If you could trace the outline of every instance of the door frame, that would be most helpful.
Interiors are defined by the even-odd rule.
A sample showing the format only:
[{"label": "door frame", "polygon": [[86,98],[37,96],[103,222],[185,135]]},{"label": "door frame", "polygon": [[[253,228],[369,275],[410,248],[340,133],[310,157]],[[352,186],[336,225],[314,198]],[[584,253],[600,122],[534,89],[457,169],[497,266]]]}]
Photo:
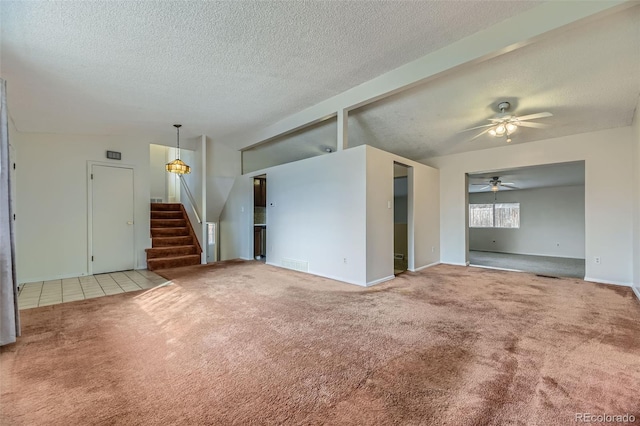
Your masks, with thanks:
[{"label": "door frame", "polygon": [[91,176],[93,165],[127,169],[131,169],[133,172],[132,184],[133,188],[133,230],[134,235],[133,248],[133,266],[135,270],[137,266],[136,218],[136,210],[135,206],[136,196],[135,184],[136,180],[136,166],[127,164],[116,164],[98,161],[87,161],[87,172],[86,176],[87,182],[87,275],[93,275],[93,264],[91,259],[93,246],[93,206],[93,188]]},{"label": "door frame", "polygon": [[[394,171],[396,164],[405,167],[407,170],[407,251],[407,267],[405,271],[415,272],[415,246],[414,205],[414,166],[406,164],[401,161],[393,159]],[[395,240],[395,202],[392,202],[392,231],[393,235],[392,242],[392,256],[395,252],[394,242]],[[394,187],[392,191],[392,199],[395,199],[395,170],[392,179]],[[393,274],[395,276],[395,264]]]}]

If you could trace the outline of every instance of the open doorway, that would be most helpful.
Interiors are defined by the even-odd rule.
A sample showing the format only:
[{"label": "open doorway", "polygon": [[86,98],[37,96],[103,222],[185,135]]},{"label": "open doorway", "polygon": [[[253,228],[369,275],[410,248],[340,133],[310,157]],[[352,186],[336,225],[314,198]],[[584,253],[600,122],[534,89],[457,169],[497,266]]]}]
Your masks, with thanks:
[{"label": "open doorway", "polygon": [[584,161],[580,161],[468,174],[468,257],[470,265],[528,272],[546,276],[584,278],[585,272],[585,172]]},{"label": "open doorway", "polygon": [[409,248],[409,180],[409,166],[394,162],[394,185],[393,189],[394,205],[394,275],[400,274],[408,269]]},{"label": "open doorway", "polygon": [[254,259],[265,263],[267,254],[266,250],[267,228],[267,191],[267,181],[266,175],[263,175],[254,177],[254,224],[253,228],[254,232]]}]

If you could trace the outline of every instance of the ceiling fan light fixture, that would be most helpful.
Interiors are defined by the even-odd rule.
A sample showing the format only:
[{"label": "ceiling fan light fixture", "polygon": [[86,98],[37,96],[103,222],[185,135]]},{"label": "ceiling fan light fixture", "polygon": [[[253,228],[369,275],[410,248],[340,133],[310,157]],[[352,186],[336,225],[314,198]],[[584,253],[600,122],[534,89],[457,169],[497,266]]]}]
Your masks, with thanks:
[{"label": "ceiling fan light fixture", "polygon": [[497,136],[496,132],[494,128],[491,128],[488,132],[490,135],[494,137]]},{"label": "ceiling fan light fixture", "polygon": [[495,132],[497,136],[501,136],[505,134],[506,130],[506,128],[504,124],[500,124],[495,128]]},{"label": "ceiling fan light fixture", "polygon": [[499,190],[499,185],[495,184],[493,186],[492,184],[491,191],[494,192],[498,192]]},{"label": "ceiling fan light fixture", "polygon": [[506,130],[508,134],[510,134],[514,133],[517,129],[518,128],[517,125],[511,122],[510,122],[506,124]]}]

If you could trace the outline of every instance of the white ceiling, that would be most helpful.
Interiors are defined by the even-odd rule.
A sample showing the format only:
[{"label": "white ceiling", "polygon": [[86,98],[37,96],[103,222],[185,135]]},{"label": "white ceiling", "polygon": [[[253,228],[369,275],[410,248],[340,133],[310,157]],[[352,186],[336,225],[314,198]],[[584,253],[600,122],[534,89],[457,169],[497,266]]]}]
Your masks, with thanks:
[{"label": "white ceiling", "polygon": [[[585,168],[583,160],[578,162],[574,162],[554,164],[495,171],[490,171],[481,173],[469,174],[469,192],[490,192],[492,189],[485,189],[479,184],[487,184],[494,177],[498,177],[502,183],[511,183],[519,189],[529,189],[545,187],[585,185]],[[501,187],[500,190],[510,190],[507,188]]]},{"label": "white ceiling", "polygon": [[[552,117],[535,120],[550,125],[547,129],[519,128],[513,136],[513,144],[630,125],[640,94],[640,5],[576,27],[546,39],[476,65],[467,67],[351,112],[349,116],[349,147],[366,143],[417,161],[436,156],[507,145],[504,138],[493,138],[487,134],[471,141],[481,130],[459,133],[464,129],[488,123],[487,119],[498,114],[497,104],[504,99],[513,104],[509,112],[521,115],[544,111],[553,113]],[[281,157],[285,163],[311,149],[318,151],[336,138],[335,127],[314,128],[308,132],[302,131],[287,137],[287,144],[264,146],[262,154],[272,159]]]},{"label": "white ceiling", "polygon": [[536,121],[551,125],[548,129],[519,128],[513,137],[513,144],[630,125],[640,93],[640,7],[636,6],[618,13],[558,34],[553,37],[453,73],[362,108],[350,114],[349,142],[351,146],[365,143],[416,160],[432,157],[505,145],[505,139],[485,135],[470,141],[481,130],[459,133],[461,130],[488,123],[487,119],[497,114],[497,104],[502,100],[511,101],[511,112],[521,115],[544,111],[552,112],[554,116]]},{"label": "white ceiling", "polygon": [[204,134],[214,138],[264,126],[530,8],[540,2],[512,1],[347,2],[325,1],[295,2],[256,1],[228,2],[42,2],[18,2],[4,1],[0,3],[1,25],[1,75],[8,83],[10,115],[19,131],[56,133],[172,135],[172,123],[182,122],[185,137]]}]

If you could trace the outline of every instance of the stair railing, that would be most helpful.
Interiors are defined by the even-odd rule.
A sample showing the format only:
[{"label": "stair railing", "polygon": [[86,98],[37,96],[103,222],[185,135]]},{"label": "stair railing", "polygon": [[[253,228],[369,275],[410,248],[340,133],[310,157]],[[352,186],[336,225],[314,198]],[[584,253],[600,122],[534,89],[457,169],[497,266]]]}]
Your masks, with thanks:
[{"label": "stair railing", "polygon": [[191,205],[195,216],[199,224],[203,223],[202,222],[202,221],[196,207],[196,203],[194,198],[187,184],[182,175],[178,175],[182,184],[183,189],[184,188]]}]

